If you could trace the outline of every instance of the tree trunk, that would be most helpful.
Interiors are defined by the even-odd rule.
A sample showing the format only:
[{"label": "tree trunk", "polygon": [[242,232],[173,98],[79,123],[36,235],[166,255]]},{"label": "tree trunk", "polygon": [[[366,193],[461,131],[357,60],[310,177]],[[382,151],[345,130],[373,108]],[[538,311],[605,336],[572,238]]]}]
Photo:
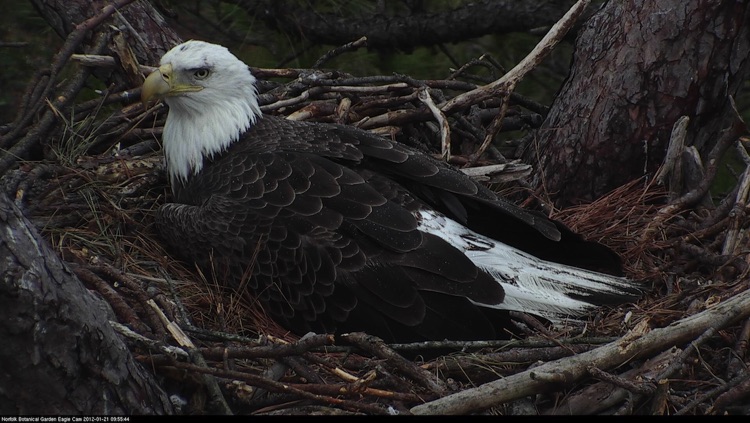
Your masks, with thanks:
[{"label": "tree trunk", "polygon": [[165,394],[147,371],[135,362],[127,347],[108,323],[115,318],[108,305],[85,288],[51,249],[8,197],[4,193],[0,195],[0,254],[3,264],[0,273],[0,337],[1,341],[0,358],[0,415],[50,414],[171,414],[171,405]]},{"label": "tree trunk", "polygon": [[534,142],[524,151],[524,160],[537,166],[533,185],[547,193],[559,207],[593,200],[626,183],[645,175],[652,178],[664,158],[673,125],[682,115],[690,117],[686,145],[696,146],[703,156],[734,115],[728,100],[729,95],[735,95],[748,75],[748,59],[750,52],[749,1],[619,0],[609,2],[585,24],[578,38],[571,72],[554,103]]}]

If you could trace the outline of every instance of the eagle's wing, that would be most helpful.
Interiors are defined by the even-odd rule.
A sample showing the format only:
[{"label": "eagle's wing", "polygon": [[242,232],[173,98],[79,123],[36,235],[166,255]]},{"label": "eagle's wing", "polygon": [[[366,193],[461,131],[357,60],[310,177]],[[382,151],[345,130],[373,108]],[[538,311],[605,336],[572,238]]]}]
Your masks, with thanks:
[{"label": "eagle's wing", "polygon": [[[446,336],[477,338],[495,336],[493,325],[471,301],[498,305],[503,299],[503,289],[487,274],[481,271],[461,252],[439,237],[418,231],[417,219],[411,210],[423,204],[402,187],[385,176],[362,167],[348,166],[364,158],[361,146],[336,144],[325,150],[328,157],[320,154],[321,145],[315,143],[323,134],[312,135],[304,145],[296,146],[282,142],[297,139],[305,133],[284,134],[278,138],[280,131],[291,131],[283,124],[270,136],[254,129],[227,152],[204,166],[204,170],[177,193],[182,204],[166,204],[160,209],[157,223],[165,239],[188,260],[195,262],[203,269],[215,269],[215,277],[236,286],[246,283],[269,313],[283,325],[301,332],[309,330],[330,332],[353,329],[368,330],[402,339],[407,332],[423,338]],[[387,154],[397,154],[400,160],[403,153],[394,150]]]},{"label": "eagle's wing", "polygon": [[536,211],[524,209],[499,197],[485,186],[446,163],[404,145],[350,126],[340,125],[319,125],[314,123],[292,121],[272,116],[266,116],[253,127],[253,145],[246,144],[241,148],[264,149],[282,148],[319,155],[355,169],[365,169],[386,177],[390,182],[406,189],[426,206],[434,209],[476,232],[545,260],[616,275],[622,275],[620,259],[614,252],[598,243],[587,241],[561,224]]}]

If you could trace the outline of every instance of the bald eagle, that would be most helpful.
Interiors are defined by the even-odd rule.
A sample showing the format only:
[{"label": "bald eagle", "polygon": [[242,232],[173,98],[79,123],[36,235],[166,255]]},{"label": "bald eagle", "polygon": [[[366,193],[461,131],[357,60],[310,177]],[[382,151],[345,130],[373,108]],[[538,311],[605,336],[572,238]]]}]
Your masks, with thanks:
[{"label": "bald eagle", "polygon": [[232,287],[247,290],[278,323],[297,334],[365,331],[389,341],[493,339],[517,332],[508,311],[526,312],[552,322],[583,317],[600,305],[622,303],[636,299],[640,291],[620,274],[619,258],[609,249],[585,240],[541,214],[520,208],[444,162],[399,143],[350,126],[294,121],[260,113],[255,79],[247,65],[222,46],[191,40],[171,49],[162,57],[159,69],[149,75],[143,85],[142,100],[164,99],[169,109],[163,133],[163,146],[174,202],[163,205],[158,212],[156,227],[172,252]]}]

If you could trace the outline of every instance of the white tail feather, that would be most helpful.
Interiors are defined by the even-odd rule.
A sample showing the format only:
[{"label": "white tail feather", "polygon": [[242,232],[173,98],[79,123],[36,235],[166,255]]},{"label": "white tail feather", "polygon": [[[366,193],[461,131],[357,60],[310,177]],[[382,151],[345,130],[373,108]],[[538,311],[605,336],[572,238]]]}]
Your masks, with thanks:
[{"label": "white tail feather", "polygon": [[545,261],[519,250],[472,231],[442,214],[432,210],[421,210],[419,214],[420,230],[436,235],[462,251],[480,268],[492,275],[502,286],[505,291],[504,303],[494,305],[477,303],[482,306],[528,313],[540,316],[554,322],[583,316],[595,309],[599,305],[585,301],[586,297],[607,296],[633,296],[633,286],[627,279],[556,263]]}]

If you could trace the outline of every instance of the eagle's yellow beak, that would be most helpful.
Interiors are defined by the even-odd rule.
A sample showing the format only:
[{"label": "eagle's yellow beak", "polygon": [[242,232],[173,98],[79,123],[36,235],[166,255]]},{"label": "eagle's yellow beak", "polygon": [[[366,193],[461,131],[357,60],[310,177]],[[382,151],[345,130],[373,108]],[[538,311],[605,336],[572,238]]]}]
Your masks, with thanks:
[{"label": "eagle's yellow beak", "polygon": [[141,100],[146,110],[152,100],[160,99],[166,96],[177,95],[183,93],[200,91],[204,87],[197,85],[183,83],[179,77],[178,73],[174,73],[171,64],[165,64],[148,76],[142,85]]}]

